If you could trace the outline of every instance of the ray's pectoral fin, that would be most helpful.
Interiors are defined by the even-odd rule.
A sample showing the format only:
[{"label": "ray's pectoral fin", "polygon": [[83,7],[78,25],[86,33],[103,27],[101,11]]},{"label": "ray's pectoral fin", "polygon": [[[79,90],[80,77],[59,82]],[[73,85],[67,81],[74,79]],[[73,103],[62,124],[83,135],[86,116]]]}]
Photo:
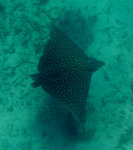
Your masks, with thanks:
[{"label": "ray's pectoral fin", "polygon": [[88,71],[93,72],[95,72],[96,71],[104,65],[106,64],[102,61],[100,61],[92,57],[88,57],[89,64]]}]

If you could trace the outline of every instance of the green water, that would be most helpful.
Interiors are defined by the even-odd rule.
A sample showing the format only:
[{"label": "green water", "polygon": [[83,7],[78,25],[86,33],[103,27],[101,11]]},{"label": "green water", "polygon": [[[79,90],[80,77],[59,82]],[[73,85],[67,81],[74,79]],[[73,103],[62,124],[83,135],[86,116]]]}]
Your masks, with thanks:
[{"label": "green water", "polygon": [[[133,2],[129,0],[55,0],[0,0],[0,75],[0,150],[133,150],[133,18]],[[105,62],[105,65],[93,74],[91,81],[86,107],[86,120],[82,127],[74,121],[63,106],[59,104],[56,100],[52,98],[40,87],[34,89],[31,85],[32,81],[29,75],[37,72],[37,65],[49,36],[49,29],[50,19],[47,17],[46,12],[55,23],[89,56],[94,57]]]}]

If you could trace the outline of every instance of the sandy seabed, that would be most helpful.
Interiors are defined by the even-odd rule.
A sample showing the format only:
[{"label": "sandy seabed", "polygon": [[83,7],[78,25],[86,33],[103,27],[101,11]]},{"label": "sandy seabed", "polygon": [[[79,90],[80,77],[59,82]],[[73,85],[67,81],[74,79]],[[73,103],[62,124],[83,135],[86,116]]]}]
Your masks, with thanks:
[{"label": "sandy seabed", "polygon": [[[96,0],[41,0],[3,0],[5,1],[0,0],[0,75],[0,150],[129,150],[133,149],[133,39],[133,2],[130,0],[102,0],[104,1]],[[89,94],[86,107],[87,119],[84,126],[88,138],[84,139],[76,138],[73,139],[70,134],[65,134],[75,130],[66,130],[66,115],[54,100],[45,92],[40,87],[35,89],[31,86],[32,81],[29,76],[31,74],[37,72],[37,64],[43,52],[44,46],[48,38],[50,20],[45,13],[46,11],[51,17],[74,42],[88,55],[104,61],[106,65],[93,74],[91,82]]]}]

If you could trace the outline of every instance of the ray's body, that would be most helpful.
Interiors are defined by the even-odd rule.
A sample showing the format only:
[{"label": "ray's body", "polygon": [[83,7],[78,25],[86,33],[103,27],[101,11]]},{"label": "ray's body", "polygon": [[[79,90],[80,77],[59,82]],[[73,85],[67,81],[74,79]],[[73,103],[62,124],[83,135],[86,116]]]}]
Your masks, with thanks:
[{"label": "ray's body", "polygon": [[93,72],[100,68],[100,67],[104,65],[104,62],[96,60],[95,58],[91,57],[89,57],[72,41],[59,29],[53,24],[51,24],[50,33],[50,39],[48,40],[44,50],[44,52],[39,62],[38,69],[39,73],[31,75],[34,81],[33,84],[34,87],[42,86],[42,88],[52,96],[65,105],[72,114],[74,118],[80,122],[82,121],[84,114],[84,110],[88,94],[91,77]]}]

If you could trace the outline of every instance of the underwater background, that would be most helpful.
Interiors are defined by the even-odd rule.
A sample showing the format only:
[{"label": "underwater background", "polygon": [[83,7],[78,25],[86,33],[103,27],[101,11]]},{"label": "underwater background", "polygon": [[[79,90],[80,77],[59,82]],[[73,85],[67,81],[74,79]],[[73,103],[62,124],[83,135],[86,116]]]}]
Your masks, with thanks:
[{"label": "underwater background", "polygon": [[[56,0],[0,0],[0,87],[0,150],[133,150],[133,18],[133,1],[129,0]],[[86,107],[86,121],[84,125],[85,136],[75,134],[77,127],[67,115],[63,108],[40,87],[34,89],[31,85],[32,81],[29,75],[33,73],[37,72],[37,68],[38,62],[43,52],[44,47],[49,35],[49,26],[50,20],[45,13],[50,15],[51,19],[58,24],[64,33],[65,33],[88,55],[104,61],[106,65],[93,74],[91,81]]]}]

